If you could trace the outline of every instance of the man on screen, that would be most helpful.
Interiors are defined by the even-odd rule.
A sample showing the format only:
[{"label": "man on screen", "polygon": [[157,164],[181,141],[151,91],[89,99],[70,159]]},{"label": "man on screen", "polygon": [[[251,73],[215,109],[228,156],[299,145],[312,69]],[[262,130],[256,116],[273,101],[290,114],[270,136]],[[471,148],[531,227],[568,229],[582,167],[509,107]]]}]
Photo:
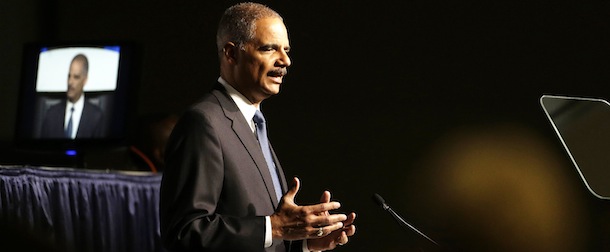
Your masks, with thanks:
[{"label": "man on screen", "polygon": [[82,54],[78,54],[72,59],[69,70],[68,79],[68,83],[66,95],[67,99],[62,101],[57,104],[50,107],[45,114],[42,125],[41,134],[41,138],[66,138],[70,139],[81,138],[97,138],[103,136],[103,113],[100,107],[86,100],[84,94],[83,90],[88,78],[88,60],[86,56]]}]

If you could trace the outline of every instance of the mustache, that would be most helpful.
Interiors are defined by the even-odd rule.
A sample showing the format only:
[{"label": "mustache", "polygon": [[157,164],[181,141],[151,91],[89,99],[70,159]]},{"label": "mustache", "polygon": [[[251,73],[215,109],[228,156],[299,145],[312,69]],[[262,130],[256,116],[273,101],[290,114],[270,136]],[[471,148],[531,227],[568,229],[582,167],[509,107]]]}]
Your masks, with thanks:
[{"label": "mustache", "polygon": [[280,69],[276,69],[269,72],[268,75],[275,76],[283,76],[288,74],[288,70],[285,68],[278,68]]}]

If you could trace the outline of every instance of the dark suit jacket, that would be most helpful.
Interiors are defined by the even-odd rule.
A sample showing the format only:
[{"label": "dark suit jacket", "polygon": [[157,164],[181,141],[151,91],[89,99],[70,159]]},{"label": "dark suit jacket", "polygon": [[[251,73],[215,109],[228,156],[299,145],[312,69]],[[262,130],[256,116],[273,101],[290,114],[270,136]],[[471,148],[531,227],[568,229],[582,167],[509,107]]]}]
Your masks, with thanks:
[{"label": "dark suit jacket", "polygon": [[[76,138],[98,138],[104,136],[104,119],[102,110],[96,105],[86,100],[85,101],[81,118],[77,132]],[[66,100],[61,102],[50,107],[45,114],[41,130],[41,138],[66,138],[64,129]]]},{"label": "dark suit jacket", "polygon": [[[166,164],[161,185],[160,208],[161,234],[165,247],[173,251],[264,251],[265,217],[273,214],[278,204],[273,187],[273,183],[260,147],[255,136],[240,110],[221,85],[217,84],[215,88],[198,103],[185,112],[175,127],[166,148]],[[265,251],[286,251],[286,247],[296,247],[292,251],[301,251],[302,242],[291,243],[274,240],[273,246]],[[272,154],[279,170],[283,191],[286,192],[286,182],[283,171],[274,153]]]}]

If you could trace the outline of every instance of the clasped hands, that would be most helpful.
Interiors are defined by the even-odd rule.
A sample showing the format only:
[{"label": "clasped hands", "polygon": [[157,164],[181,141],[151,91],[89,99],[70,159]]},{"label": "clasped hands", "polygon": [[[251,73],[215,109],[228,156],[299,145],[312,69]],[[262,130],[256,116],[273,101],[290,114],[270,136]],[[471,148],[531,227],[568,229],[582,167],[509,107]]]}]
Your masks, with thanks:
[{"label": "clasped hands", "polygon": [[348,242],[348,237],[355,233],[355,227],[353,223],[356,216],[355,213],[346,214],[331,214],[328,212],[340,208],[340,202],[330,202],[331,197],[330,192],[326,191],[323,193],[319,204],[304,206],[297,205],[294,200],[300,187],[300,181],[296,176],[293,180],[294,186],[283,196],[275,213],[270,216],[272,228],[273,237],[285,240],[306,240],[308,249],[314,251],[332,250],[338,245],[342,245]]}]

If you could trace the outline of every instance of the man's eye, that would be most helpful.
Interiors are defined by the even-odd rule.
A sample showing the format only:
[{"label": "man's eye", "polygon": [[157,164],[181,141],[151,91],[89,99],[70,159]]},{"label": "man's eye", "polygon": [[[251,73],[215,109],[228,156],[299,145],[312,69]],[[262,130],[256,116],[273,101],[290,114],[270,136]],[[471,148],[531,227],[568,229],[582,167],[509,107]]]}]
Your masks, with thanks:
[{"label": "man's eye", "polygon": [[275,49],[272,47],[262,47],[261,50],[264,51],[272,51]]}]

